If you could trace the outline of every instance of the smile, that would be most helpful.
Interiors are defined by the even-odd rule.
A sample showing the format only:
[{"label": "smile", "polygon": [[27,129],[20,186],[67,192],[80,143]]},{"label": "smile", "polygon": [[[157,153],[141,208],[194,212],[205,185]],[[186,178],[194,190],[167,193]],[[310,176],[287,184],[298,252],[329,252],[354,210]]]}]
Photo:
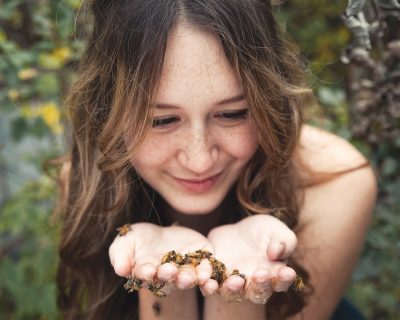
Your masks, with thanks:
[{"label": "smile", "polygon": [[219,174],[203,179],[183,179],[174,177],[174,180],[178,182],[178,184],[182,186],[186,191],[196,193],[203,193],[208,191],[211,190],[221,175],[221,173],[217,173]]}]

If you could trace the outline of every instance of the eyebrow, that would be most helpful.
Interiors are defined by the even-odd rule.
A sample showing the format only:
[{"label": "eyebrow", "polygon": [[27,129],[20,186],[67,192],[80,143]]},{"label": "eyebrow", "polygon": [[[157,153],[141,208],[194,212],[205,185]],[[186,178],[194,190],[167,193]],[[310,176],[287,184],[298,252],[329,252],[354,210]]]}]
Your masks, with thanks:
[{"label": "eyebrow", "polygon": [[[233,103],[238,102],[245,100],[245,97],[243,93],[241,93],[237,95],[229,98],[226,98],[214,104],[219,106]],[[180,108],[179,106],[166,103],[156,103],[156,108],[163,109],[176,109]]]}]

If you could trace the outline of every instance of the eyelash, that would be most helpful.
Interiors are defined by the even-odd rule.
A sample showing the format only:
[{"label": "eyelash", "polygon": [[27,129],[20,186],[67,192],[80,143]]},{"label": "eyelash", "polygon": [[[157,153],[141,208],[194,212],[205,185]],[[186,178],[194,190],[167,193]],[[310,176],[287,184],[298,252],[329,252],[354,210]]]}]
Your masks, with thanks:
[{"label": "eyelash", "polygon": [[177,117],[166,117],[168,118],[164,118],[154,119],[152,125],[153,128],[162,128],[171,124],[174,122],[179,120],[179,118]]},{"label": "eyelash", "polygon": [[[248,109],[243,109],[241,110],[229,112],[222,112],[217,114],[216,117],[223,120],[228,121],[234,121],[247,119],[249,111]],[[157,118],[153,120],[152,127],[155,128],[161,128],[161,129],[170,125],[177,121],[179,121],[179,117],[167,117],[165,118]]]},{"label": "eyelash", "polygon": [[237,120],[246,119],[248,116],[248,109],[241,109],[243,110],[239,110],[230,112],[222,112],[217,115],[218,118],[223,118],[227,120]]}]

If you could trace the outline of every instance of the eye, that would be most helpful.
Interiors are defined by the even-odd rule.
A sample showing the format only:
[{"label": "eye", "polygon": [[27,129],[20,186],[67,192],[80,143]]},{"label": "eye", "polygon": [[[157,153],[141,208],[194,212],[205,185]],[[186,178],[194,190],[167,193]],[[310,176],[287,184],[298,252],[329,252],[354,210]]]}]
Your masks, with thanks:
[{"label": "eye", "polygon": [[163,128],[168,126],[172,124],[177,121],[179,121],[179,118],[177,117],[166,117],[162,118],[157,118],[153,119],[152,127],[155,128]]},{"label": "eye", "polygon": [[226,111],[218,113],[216,116],[218,118],[222,120],[230,121],[241,120],[247,119],[249,112],[249,110],[247,109],[242,109],[240,110],[230,111]]}]

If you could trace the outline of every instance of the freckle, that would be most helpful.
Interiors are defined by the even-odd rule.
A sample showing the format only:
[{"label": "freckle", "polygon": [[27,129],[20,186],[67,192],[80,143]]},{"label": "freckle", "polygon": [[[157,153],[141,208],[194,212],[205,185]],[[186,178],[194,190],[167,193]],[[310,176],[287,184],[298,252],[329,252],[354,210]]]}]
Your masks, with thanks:
[{"label": "freckle", "polygon": [[161,307],[159,302],[157,301],[153,303],[152,308],[154,316],[157,317],[161,314]]}]

